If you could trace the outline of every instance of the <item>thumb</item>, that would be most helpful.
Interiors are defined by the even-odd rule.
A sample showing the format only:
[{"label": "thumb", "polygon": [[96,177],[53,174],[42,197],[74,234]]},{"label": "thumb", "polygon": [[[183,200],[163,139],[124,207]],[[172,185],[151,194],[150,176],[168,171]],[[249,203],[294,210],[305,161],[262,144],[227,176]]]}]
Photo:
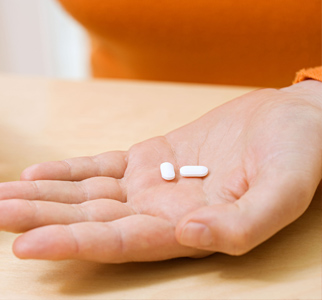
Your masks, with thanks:
[{"label": "thumb", "polygon": [[241,198],[233,203],[224,203],[216,204],[201,208],[185,216],[176,226],[176,239],[180,244],[191,247],[210,251],[221,252],[233,255],[241,255],[247,252],[267,239],[300,216],[305,211],[313,197],[315,191],[318,184],[318,180],[308,180],[307,173],[305,180],[298,174],[284,174],[280,177],[275,174],[268,174],[257,180]]}]

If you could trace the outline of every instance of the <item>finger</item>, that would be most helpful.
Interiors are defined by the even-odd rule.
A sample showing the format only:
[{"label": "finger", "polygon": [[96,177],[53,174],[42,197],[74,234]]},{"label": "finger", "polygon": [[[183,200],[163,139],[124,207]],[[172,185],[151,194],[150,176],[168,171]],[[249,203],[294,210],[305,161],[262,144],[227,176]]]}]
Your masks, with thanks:
[{"label": "finger", "polygon": [[299,217],[307,208],[314,194],[314,191],[318,183],[312,184],[314,180],[307,180],[289,173],[281,175],[271,174],[272,176],[264,177],[259,180],[237,201],[233,203],[216,204],[208,207],[204,207],[186,216],[177,224],[176,233],[176,238],[180,244],[201,249],[222,252],[232,255],[240,255],[247,252],[267,239]]},{"label": "finger", "polygon": [[24,170],[21,175],[21,180],[25,180],[29,181],[34,180],[56,180],[79,181],[91,177],[102,176],[118,178],[122,178],[126,168],[126,158],[127,152],[121,151],[112,151],[94,156],[83,157],[67,159],[62,161],[52,162],[47,162],[33,165]]},{"label": "finger", "polygon": [[41,200],[46,201],[52,201],[73,204],[81,203],[85,201],[102,198],[113,199],[124,202],[126,201],[125,191],[121,184],[120,180],[107,177],[96,177],[88,179],[79,182],[55,181],[44,180],[34,181],[27,181],[0,183],[0,200],[11,199]]},{"label": "finger", "polygon": [[54,260],[71,259],[79,259],[109,263],[117,263],[133,261],[143,261],[162,260],[180,256],[193,255],[197,251],[180,245],[176,241],[174,235],[174,228],[171,223],[163,219],[144,215],[134,215],[111,222],[103,223],[81,223],[69,225],[53,225],[35,229],[24,234],[15,241],[13,248],[15,255],[21,258],[46,259]]},{"label": "finger", "polygon": [[92,222],[96,221],[101,222],[111,221],[128,216],[134,213],[128,206],[116,201],[107,199],[99,199],[75,205],[71,205],[60,203],[16,199],[12,200],[5,200],[0,202],[0,230],[18,233],[39,227],[54,224],[69,224],[81,222]]}]

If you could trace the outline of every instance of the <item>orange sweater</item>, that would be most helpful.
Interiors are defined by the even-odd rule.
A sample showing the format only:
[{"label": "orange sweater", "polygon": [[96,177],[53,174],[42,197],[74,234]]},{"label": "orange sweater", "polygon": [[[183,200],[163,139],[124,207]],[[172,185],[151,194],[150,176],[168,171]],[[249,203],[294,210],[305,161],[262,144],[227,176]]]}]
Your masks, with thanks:
[{"label": "orange sweater", "polygon": [[184,0],[59,0],[66,10],[76,18],[90,33],[92,44],[92,70],[95,77],[123,78],[155,80],[261,86],[280,87],[290,84],[296,71],[302,68],[321,65],[321,0],[198,0],[192,1]]}]

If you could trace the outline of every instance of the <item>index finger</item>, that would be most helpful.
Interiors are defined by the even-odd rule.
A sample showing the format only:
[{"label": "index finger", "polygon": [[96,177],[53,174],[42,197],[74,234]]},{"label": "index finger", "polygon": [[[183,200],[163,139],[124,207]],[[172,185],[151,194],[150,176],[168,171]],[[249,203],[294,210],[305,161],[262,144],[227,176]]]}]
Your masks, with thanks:
[{"label": "index finger", "polygon": [[210,253],[179,245],[175,239],[173,225],[168,221],[160,218],[144,215],[133,215],[111,222],[93,222],[79,223],[68,225],[52,225],[34,229],[22,235],[15,241],[13,249],[15,254],[20,258],[43,259],[53,260],[74,259],[78,259],[108,263],[120,263],[134,261],[151,261],[168,259],[181,256],[191,256],[202,253]]}]

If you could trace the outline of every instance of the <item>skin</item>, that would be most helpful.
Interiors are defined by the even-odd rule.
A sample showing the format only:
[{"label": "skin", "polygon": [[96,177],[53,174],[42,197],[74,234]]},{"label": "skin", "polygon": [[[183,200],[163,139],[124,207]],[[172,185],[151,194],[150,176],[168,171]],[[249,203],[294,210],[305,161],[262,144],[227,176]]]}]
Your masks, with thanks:
[{"label": "skin", "polygon": [[[108,152],[92,157],[75,158],[57,162],[49,162],[31,166],[22,173],[20,182],[0,183],[0,229],[12,232],[22,232],[13,245],[15,255],[22,258],[57,260],[66,259],[78,259],[110,263],[163,260],[178,257],[203,257],[218,251],[233,255],[242,255],[258,245],[295,220],[307,209],[322,178],[322,83],[310,80],[280,90],[265,89],[246,94],[211,111],[197,120],[164,136],[156,137],[135,145],[126,152]],[[203,165],[208,167],[210,173],[204,178],[181,178],[179,168],[184,165]],[[174,165],[176,177],[173,181],[164,181],[160,175],[160,164],[166,161]]]}]

